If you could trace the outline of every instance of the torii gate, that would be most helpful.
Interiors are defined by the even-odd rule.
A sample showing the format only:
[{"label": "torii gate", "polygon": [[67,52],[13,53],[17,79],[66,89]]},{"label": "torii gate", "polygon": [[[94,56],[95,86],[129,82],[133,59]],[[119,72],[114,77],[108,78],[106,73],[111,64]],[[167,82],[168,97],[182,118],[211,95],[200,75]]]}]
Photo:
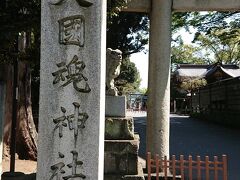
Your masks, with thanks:
[{"label": "torii gate", "polygon": [[128,3],[127,8],[123,11],[136,12],[148,12],[150,15],[150,29],[149,60],[148,93],[148,106],[147,129],[147,150],[154,154],[157,153],[161,156],[169,156],[169,131],[170,89],[170,67],[171,35],[171,21],[172,11],[178,11],[182,12],[193,11],[235,11],[240,9],[240,0],[169,0],[126,0]]}]

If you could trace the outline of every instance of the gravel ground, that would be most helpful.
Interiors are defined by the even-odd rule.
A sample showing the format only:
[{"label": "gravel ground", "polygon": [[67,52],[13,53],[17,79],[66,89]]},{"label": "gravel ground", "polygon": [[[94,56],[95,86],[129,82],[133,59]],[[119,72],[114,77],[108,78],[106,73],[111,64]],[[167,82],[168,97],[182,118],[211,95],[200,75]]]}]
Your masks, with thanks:
[{"label": "gravel ground", "polygon": [[[22,172],[26,174],[28,174],[35,173],[36,171],[37,166],[37,162],[36,161],[26,160],[18,160],[18,158],[15,162],[15,171],[18,172]],[[8,160],[3,160],[2,165],[2,169],[3,171],[1,172],[6,172],[10,170],[10,161]]]}]

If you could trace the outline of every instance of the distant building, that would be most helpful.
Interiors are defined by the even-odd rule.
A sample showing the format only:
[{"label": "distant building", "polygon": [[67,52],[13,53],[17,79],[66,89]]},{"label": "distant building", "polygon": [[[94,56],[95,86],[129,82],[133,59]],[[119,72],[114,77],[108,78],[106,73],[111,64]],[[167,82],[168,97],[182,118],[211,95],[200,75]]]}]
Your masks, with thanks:
[{"label": "distant building", "polygon": [[221,80],[214,83],[211,83],[201,88],[192,91],[191,101],[191,114],[201,119],[216,122],[218,123],[235,127],[240,127],[240,75],[239,77],[224,79],[226,80]]},{"label": "distant building", "polygon": [[179,82],[183,81],[185,79],[189,79],[202,78],[206,79],[207,83],[212,83],[220,80],[237,77],[240,76],[240,70],[239,66],[235,65],[224,65],[220,63],[214,63],[216,64],[208,65],[204,65],[184,64],[180,64],[178,65],[176,70],[174,73],[174,78]]},{"label": "distant building", "polygon": [[209,65],[205,65],[183,64],[179,64],[175,72],[173,72],[172,77],[172,86],[176,87],[172,87],[172,91],[175,91],[175,93],[170,93],[174,95],[172,96],[171,97],[171,104],[175,105],[171,107],[172,112],[179,112],[183,113],[190,112],[191,106],[192,108],[191,98],[192,94],[191,93],[192,90],[186,91],[188,90],[184,90],[181,86],[182,82],[190,82],[191,80],[200,79],[205,79],[208,85],[218,81],[235,78],[240,76],[240,70],[239,66],[235,65],[224,65],[220,63],[214,63],[216,64]]},{"label": "distant building", "polygon": [[138,110],[146,110],[147,108],[147,96],[146,94],[138,93],[132,93],[128,95],[127,98],[127,109]]}]

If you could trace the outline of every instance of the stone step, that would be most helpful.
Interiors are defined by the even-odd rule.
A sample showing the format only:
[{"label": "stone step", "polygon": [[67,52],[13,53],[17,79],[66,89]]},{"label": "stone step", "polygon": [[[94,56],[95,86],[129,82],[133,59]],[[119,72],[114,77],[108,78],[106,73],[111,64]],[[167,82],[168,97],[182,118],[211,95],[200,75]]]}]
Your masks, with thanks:
[{"label": "stone step", "polygon": [[105,140],[133,140],[134,138],[134,122],[132,117],[123,117],[125,118],[117,117],[105,117]]},{"label": "stone step", "polygon": [[105,140],[105,144],[104,161],[105,159],[104,168],[104,173],[107,174],[124,174],[133,175],[138,173],[138,159],[139,139],[139,135],[135,135],[135,136],[134,140]]}]

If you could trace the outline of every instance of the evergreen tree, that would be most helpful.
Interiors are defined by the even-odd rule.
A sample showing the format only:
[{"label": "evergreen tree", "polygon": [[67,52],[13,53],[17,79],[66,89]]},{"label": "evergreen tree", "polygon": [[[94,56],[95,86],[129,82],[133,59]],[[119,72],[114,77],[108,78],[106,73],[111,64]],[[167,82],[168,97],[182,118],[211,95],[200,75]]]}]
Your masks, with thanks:
[{"label": "evergreen tree", "polygon": [[123,53],[123,62],[121,68],[121,73],[115,82],[115,83],[119,90],[120,94],[124,94],[131,93],[138,91],[140,84],[141,79],[140,78],[139,73],[134,63],[130,62],[129,57],[131,54],[139,52],[144,50],[144,46],[148,43],[148,36],[149,22],[147,14],[141,13],[133,13],[121,12],[119,9],[125,5],[125,1],[119,0],[112,0],[108,2],[108,13],[107,36],[107,47],[114,49],[120,49]]}]

